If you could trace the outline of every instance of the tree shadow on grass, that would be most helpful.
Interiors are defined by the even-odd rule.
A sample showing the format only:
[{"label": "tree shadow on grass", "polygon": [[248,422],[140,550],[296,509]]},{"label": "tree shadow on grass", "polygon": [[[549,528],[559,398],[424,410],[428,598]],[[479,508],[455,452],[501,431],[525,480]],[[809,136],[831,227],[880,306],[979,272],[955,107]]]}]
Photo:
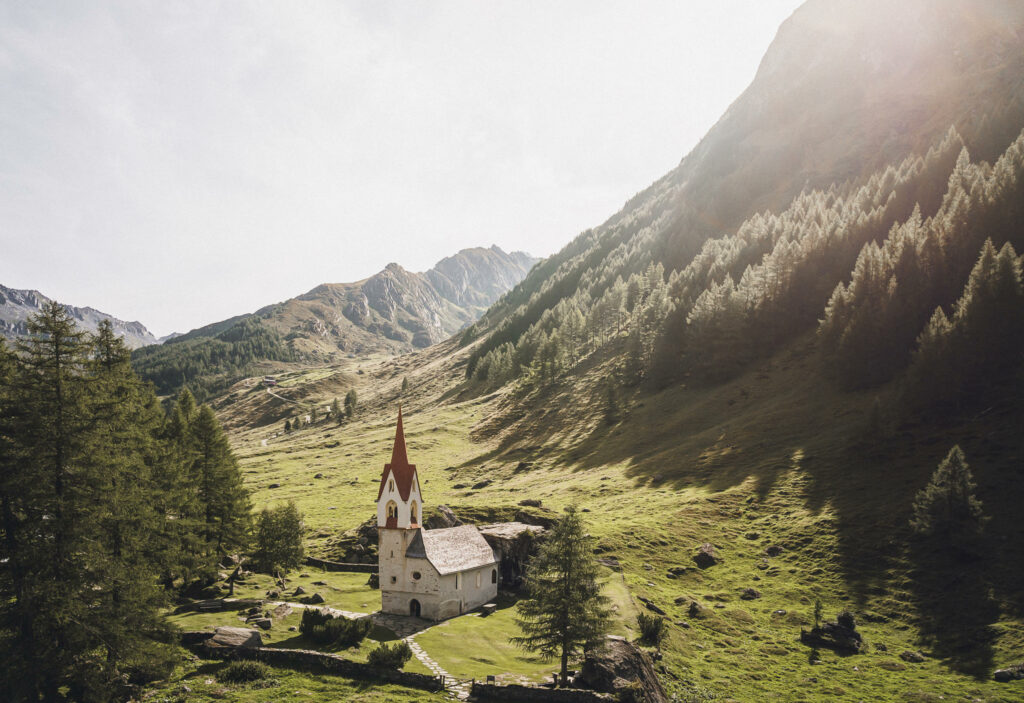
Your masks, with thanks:
[{"label": "tree shadow on grass", "polygon": [[981,679],[987,678],[992,670],[994,657],[993,646],[998,634],[992,626],[999,618],[1001,608],[991,595],[991,585],[986,575],[988,559],[985,544],[979,540],[971,545],[938,544],[935,540],[913,540],[908,553],[914,565],[912,576],[917,598],[918,626],[922,640],[955,671]]}]

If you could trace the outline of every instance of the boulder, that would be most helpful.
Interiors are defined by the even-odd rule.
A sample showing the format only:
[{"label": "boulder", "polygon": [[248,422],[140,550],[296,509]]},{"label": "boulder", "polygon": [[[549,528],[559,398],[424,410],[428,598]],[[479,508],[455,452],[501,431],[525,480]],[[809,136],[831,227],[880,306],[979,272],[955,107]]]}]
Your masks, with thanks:
[{"label": "boulder", "polygon": [[919,651],[914,651],[906,650],[899,655],[902,660],[911,663],[923,663],[927,658]]},{"label": "boulder", "polygon": [[852,613],[845,612],[840,614],[835,623],[826,622],[808,631],[801,629],[800,639],[803,644],[817,648],[826,648],[840,653],[853,654],[862,653],[867,647],[860,633],[855,630],[855,622]]},{"label": "boulder", "polygon": [[272,626],[272,618],[265,617],[261,618],[257,618],[252,621],[252,624],[264,630],[269,630]]},{"label": "boulder", "polygon": [[464,524],[449,507],[445,505],[439,505],[437,508],[437,514],[432,515],[424,521],[424,526],[428,529],[442,529],[454,527]]},{"label": "boulder", "polygon": [[705,543],[699,547],[693,557],[694,562],[702,569],[709,568],[717,564],[721,561],[713,545],[709,543]]},{"label": "boulder", "polygon": [[574,685],[599,692],[626,695],[634,692],[634,700],[650,703],[667,703],[669,699],[659,681],[651,658],[631,643],[620,637],[608,637],[601,649],[587,651],[580,673],[575,677]]},{"label": "boulder", "polygon": [[301,586],[298,586],[294,591],[294,596],[301,596],[306,594],[306,590]]},{"label": "boulder", "polygon": [[993,675],[994,680],[998,682],[1005,683],[1018,680],[1024,680],[1024,663],[1023,663],[1003,669],[996,670]]},{"label": "boulder", "polygon": [[473,490],[477,490],[482,489],[490,485],[493,482],[489,479],[484,479],[473,484],[472,487]]},{"label": "boulder", "polygon": [[755,589],[747,587],[743,589],[740,596],[741,600],[752,600],[757,599],[761,597],[761,593]]},{"label": "boulder", "polygon": [[281,619],[287,617],[293,613],[292,607],[287,604],[283,603],[275,608],[272,612],[273,618],[277,619]]},{"label": "boulder", "polygon": [[302,599],[302,602],[306,604],[311,604],[315,605],[324,603],[325,599],[318,593],[315,593],[312,595]]},{"label": "boulder", "polygon": [[259,647],[263,644],[261,636],[258,630],[246,628],[225,626],[221,626],[216,628],[213,636],[207,640],[207,646],[212,647],[225,647],[230,648],[241,647],[246,648],[255,647]]},{"label": "boulder", "polygon": [[480,526],[480,533],[491,548],[500,555],[499,569],[501,589],[516,590],[522,585],[528,563],[537,550],[545,531],[543,528],[521,522],[512,522]]},{"label": "boulder", "polygon": [[518,502],[519,506],[532,507],[541,507],[543,502],[539,499],[524,499]]},{"label": "boulder", "polygon": [[667,615],[667,613],[660,607],[650,600],[646,598],[641,596],[637,596],[637,599],[641,601],[647,609],[659,615]]}]

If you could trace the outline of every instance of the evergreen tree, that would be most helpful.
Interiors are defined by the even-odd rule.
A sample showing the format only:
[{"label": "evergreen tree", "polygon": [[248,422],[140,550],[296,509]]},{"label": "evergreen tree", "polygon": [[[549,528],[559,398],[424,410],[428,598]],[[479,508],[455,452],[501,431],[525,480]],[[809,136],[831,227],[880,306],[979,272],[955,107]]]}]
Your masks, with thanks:
[{"label": "evergreen tree", "polygon": [[344,399],[345,413],[348,419],[351,419],[355,417],[357,411],[358,397],[354,388],[349,390]]},{"label": "evergreen tree", "polygon": [[259,569],[269,573],[285,572],[301,565],[304,555],[303,539],[305,530],[302,516],[293,502],[289,500],[287,504],[274,508],[264,508],[257,519],[254,559]]},{"label": "evergreen tree", "polygon": [[401,388],[401,393],[403,396],[407,394],[410,387],[408,377],[403,377]]},{"label": "evergreen tree", "polygon": [[335,397],[332,402],[330,408],[331,416],[338,425],[342,424],[344,420],[344,416],[338,398]]},{"label": "evergreen tree", "polygon": [[926,535],[962,536],[979,531],[985,521],[981,503],[974,494],[975,484],[963,453],[959,446],[954,446],[935,471],[928,485],[916,494],[913,506],[914,515],[910,524],[916,533]]},{"label": "evergreen tree", "polygon": [[600,644],[609,626],[608,598],[602,595],[599,580],[599,569],[593,554],[593,539],[585,533],[581,515],[571,506],[552,527],[549,536],[528,568],[525,586],[527,597],[518,604],[517,621],[525,634],[510,639],[516,645],[547,658],[560,657],[561,686],[567,685],[569,659],[586,649]]},{"label": "evergreen tree", "polygon": [[291,423],[290,419],[286,419],[284,426],[284,432],[288,434],[292,431]]},{"label": "evergreen tree", "polygon": [[210,406],[202,405],[190,432],[195,455],[191,471],[198,487],[198,498],[203,510],[202,517],[202,534],[208,565],[211,571],[217,557],[244,549],[248,542],[248,534],[251,521],[248,491],[243,485],[237,462],[230,448],[228,440]]}]

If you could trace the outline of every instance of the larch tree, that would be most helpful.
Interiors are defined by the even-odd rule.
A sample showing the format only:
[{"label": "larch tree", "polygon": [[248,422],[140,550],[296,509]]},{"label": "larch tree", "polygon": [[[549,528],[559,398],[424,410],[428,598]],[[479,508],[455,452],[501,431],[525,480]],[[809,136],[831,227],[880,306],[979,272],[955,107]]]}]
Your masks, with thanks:
[{"label": "larch tree", "polygon": [[965,536],[980,531],[985,521],[982,505],[975,494],[975,483],[960,446],[954,446],[933,474],[928,485],[916,494],[913,506],[912,528],[919,534],[926,535]]},{"label": "larch tree", "polygon": [[549,536],[528,568],[525,585],[526,598],[519,603],[517,621],[523,632],[523,636],[510,639],[515,645],[548,658],[559,658],[561,686],[567,685],[569,660],[585,650],[600,645],[610,625],[609,601],[601,592],[598,565],[593,555],[593,538],[586,534],[581,515],[571,506],[552,527]]}]

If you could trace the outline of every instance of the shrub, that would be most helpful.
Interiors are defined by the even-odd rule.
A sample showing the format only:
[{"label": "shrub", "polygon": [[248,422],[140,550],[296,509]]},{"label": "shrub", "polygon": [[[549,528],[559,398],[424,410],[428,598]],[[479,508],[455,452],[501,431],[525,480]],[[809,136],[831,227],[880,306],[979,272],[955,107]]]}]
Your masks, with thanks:
[{"label": "shrub", "polygon": [[270,667],[263,663],[255,661],[246,661],[234,661],[216,674],[217,680],[223,683],[246,683],[265,679],[269,678],[271,671]]},{"label": "shrub", "polygon": [[640,613],[637,619],[641,634],[640,641],[651,646],[660,647],[661,642],[665,635],[665,622],[663,618],[657,615]]},{"label": "shrub", "polygon": [[300,628],[302,633],[319,644],[336,645],[343,648],[347,648],[358,644],[367,636],[372,628],[372,623],[369,618],[351,619],[340,616],[336,617],[323,610],[306,608],[303,612]]},{"label": "shrub", "polygon": [[854,614],[849,611],[841,611],[837,617],[837,623],[841,626],[852,631],[856,629],[856,623]]},{"label": "shrub", "polygon": [[376,649],[370,652],[368,658],[368,662],[371,666],[398,670],[402,668],[412,656],[412,650],[406,641],[402,640],[392,645],[382,644]]}]

